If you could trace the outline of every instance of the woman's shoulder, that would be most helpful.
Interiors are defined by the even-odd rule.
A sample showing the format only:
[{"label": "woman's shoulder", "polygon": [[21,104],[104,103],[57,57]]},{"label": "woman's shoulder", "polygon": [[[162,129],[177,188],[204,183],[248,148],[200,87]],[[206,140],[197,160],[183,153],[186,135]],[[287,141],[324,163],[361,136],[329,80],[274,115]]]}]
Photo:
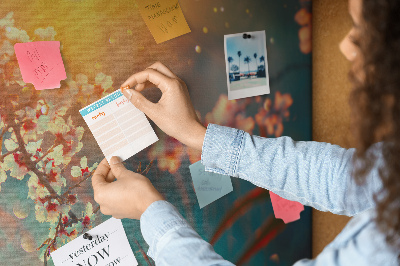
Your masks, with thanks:
[{"label": "woman's shoulder", "polygon": [[397,258],[400,252],[393,248],[386,242],[385,235],[380,230],[378,225],[375,220],[376,216],[376,208],[372,208],[353,217],[348,223],[342,231],[335,239],[335,240],[326,247],[326,252],[337,254],[344,260],[363,262],[367,265],[398,265]]}]

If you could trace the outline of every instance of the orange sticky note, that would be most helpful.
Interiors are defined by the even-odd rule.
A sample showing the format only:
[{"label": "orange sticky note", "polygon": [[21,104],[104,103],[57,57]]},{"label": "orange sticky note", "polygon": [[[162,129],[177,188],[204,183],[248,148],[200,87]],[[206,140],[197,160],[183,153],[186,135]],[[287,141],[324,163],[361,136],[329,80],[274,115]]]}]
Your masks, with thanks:
[{"label": "orange sticky note", "polygon": [[32,83],[35,87],[36,90],[60,88],[60,81],[66,79],[66,74],[60,51],[60,41],[38,41],[40,42],[16,43],[14,47],[16,55],[19,65],[23,80],[26,83]]},{"label": "orange sticky note", "polygon": [[304,210],[304,206],[298,202],[286,200],[287,199],[282,198],[274,193],[270,191],[270,196],[274,212],[276,218],[278,218],[282,219],[285,223],[289,223],[297,220],[300,219],[300,213]]},{"label": "orange sticky note", "polygon": [[161,43],[174,38],[190,32],[191,31],[185,19],[178,1],[176,0],[163,0],[155,1],[141,0],[137,0],[140,12],[146,24],[153,36],[157,44]]}]

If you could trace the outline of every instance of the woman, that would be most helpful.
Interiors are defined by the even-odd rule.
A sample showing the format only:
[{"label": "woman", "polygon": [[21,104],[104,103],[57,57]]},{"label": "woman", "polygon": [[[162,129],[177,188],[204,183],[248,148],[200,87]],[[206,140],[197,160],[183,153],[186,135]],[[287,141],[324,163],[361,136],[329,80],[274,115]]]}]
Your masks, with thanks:
[{"label": "woman", "polygon": [[[400,245],[400,165],[400,75],[400,23],[398,19],[400,12],[400,1],[394,0],[371,1],[349,0],[349,11],[354,23],[353,27],[341,43],[340,48],[345,57],[352,62],[351,79],[354,85],[351,100],[358,149],[345,149],[327,143],[307,142],[296,142],[287,137],[268,139],[252,136],[240,130],[209,124],[207,129],[199,122],[189,97],[185,83],[160,62],[132,76],[122,85],[136,88],[123,90],[124,95],[160,127],[164,132],[191,147],[202,151],[202,163],[206,166],[206,170],[241,178],[267,189],[287,199],[297,201],[317,209],[354,217],[332,243],[327,246],[315,260],[303,259],[294,265],[398,265]],[[99,203],[103,213],[119,218],[140,219],[143,237],[150,246],[148,254],[155,260],[157,265],[233,265],[214,252],[213,248],[198,235],[179,214],[176,209],[161,196],[146,177],[126,170],[117,157],[113,157],[109,165],[104,159],[93,176],[94,199]],[[158,103],[151,103],[139,93],[152,83],[161,89],[163,95]]]}]

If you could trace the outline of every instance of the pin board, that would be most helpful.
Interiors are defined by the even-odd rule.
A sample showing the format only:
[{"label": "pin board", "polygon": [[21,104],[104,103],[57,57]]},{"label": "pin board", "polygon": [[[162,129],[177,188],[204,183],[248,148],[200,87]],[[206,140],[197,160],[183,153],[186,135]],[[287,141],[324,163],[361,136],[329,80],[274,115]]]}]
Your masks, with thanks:
[{"label": "pin board", "polygon": [[[79,111],[83,108],[116,91],[129,76],[159,61],[166,65],[187,84],[190,96],[203,124],[212,123],[241,129],[251,134],[270,138],[289,136],[296,140],[311,140],[311,1],[301,0],[196,1],[180,0],[179,6],[187,24],[177,36],[156,41],[141,14],[139,1],[124,0],[106,1],[60,1],[56,4],[48,1],[6,0],[0,2],[0,138],[2,142],[1,152],[0,191],[0,260],[12,265],[53,265],[46,252],[69,242],[85,229],[101,224],[110,217],[101,214],[93,197],[90,176],[104,156]],[[123,162],[129,170],[137,171],[147,169],[147,176],[168,201],[172,203],[202,237],[213,245],[216,252],[237,265],[291,265],[299,259],[311,257],[311,211],[308,206],[301,214],[300,220],[287,224],[275,218],[268,191],[256,187],[247,181],[231,177],[233,191],[200,210],[188,166],[200,160],[200,153],[190,149],[164,134],[150,121],[159,140]],[[230,66],[237,65],[239,69],[258,70],[268,62],[269,94],[228,100],[226,57],[224,53],[224,35],[264,31],[267,55],[231,53]],[[36,90],[33,84],[23,81],[14,50],[14,44],[33,41],[58,41],[67,78],[60,82],[60,89]],[[155,265],[145,254],[148,248],[140,232],[139,221],[123,219],[123,224],[131,247],[139,265]],[[155,102],[160,96],[158,89],[149,89],[144,95]],[[165,22],[162,27],[164,32],[181,20],[181,16],[172,17],[170,23]],[[27,155],[32,163],[24,161]]]}]

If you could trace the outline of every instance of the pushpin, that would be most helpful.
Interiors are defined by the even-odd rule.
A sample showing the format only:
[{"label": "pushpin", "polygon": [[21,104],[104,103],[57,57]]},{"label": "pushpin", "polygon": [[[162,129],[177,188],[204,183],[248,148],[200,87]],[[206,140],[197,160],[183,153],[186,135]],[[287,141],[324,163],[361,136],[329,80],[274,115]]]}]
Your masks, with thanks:
[{"label": "pushpin", "polygon": [[93,237],[89,234],[88,233],[84,233],[83,238],[85,239],[92,240]]},{"label": "pushpin", "polygon": [[249,34],[244,33],[243,36],[244,39],[250,39],[251,37],[251,35]]},{"label": "pushpin", "polygon": [[127,85],[123,87],[121,85],[121,91],[123,94],[124,90],[129,89],[131,88],[129,87],[131,86]]}]

